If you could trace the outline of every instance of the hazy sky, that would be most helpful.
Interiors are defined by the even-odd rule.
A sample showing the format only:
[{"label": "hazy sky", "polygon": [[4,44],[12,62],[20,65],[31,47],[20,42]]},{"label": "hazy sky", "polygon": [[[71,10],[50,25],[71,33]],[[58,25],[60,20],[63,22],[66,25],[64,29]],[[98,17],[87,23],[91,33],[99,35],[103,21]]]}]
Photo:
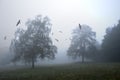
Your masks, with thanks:
[{"label": "hazy sky", "polygon": [[[23,26],[24,26],[25,21],[29,18],[32,18],[40,14],[44,16],[48,16],[51,20],[52,25],[53,23],[52,31],[55,35],[52,37],[60,40],[60,42],[58,43],[54,41],[54,43],[58,46],[59,50],[67,49],[70,43],[70,41],[68,40],[65,41],[65,39],[69,39],[70,36],[71,36],[72,30],[77,27],[78,27],[78,23],[82,24],[86,24],[93,28],[93,31],[96,31],[97,35],[97,40],[100,41],[102,40],[105,33],[105,29],[110,26],[112,26],[117,23],[117,22],[120,18],[120,0],[0,0],[0,51],[1,53],[5,51],[7,51],[3,49],[8,49],[9,47],[10,42],[13,36],[16,29],[16,21],[17,23],[18,19],[21,19],[21,23],[23,23],[18,27]],[[63,34],[62,34],[58,32],[59,30],[63,31]],[[4,36],[7,36],[7,40],[4,40]]]}]

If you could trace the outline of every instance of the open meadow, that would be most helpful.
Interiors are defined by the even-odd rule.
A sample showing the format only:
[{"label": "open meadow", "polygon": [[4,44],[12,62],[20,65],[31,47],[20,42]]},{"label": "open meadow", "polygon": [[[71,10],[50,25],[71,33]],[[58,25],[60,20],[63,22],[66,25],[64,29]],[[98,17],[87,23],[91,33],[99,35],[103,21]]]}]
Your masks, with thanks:
[{"label": "open meadow", "polygon": [[23,68],[8,70],[4,70],[0,71],[0,80],[120,80],[120,63],[83,63],[85,64],[79,63],[71,63],[73,64],[52,65],[35,67],[35,69],[27,68]]}]

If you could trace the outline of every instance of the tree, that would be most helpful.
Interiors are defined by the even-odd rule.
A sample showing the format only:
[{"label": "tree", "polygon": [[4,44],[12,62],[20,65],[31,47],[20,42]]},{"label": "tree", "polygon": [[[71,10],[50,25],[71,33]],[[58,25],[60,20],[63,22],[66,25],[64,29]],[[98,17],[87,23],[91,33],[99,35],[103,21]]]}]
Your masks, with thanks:
[{"label": "tree", "polygon": [[112,26],[114,27],[108,28],[106,30],[106,35],[104,37],[102,45],[102,57],[101,57],[104,61],[115,62],[120,62],[120,41],[119,43],[120,39],[120,36],[119,38],[120,34],[120,19],[118,23],[119,24]]},{"label": "tree", "polygon": [[43,17],[39,15],[40,16],[34,17],[36,18],[32,20],[28,20],[26,23],[27,28],[28,29],[24,30],[20,28],[19,27],[15,33],[15,38],[12,40],[10,48],[11,52],[15,53],[13,61],[16,62],[14,61],[19,61],[21,60],[25,62],[26,63],[31,63],[33,69],[34,67],[34,65],[38,58],[43,59],[47,58],[50,59],[54,59],[55,57],[55,53],[57,53],[57,47],[54,45],[53,44],[51,38],[50,39],[49,34],[51,31],[51,25],[50,21],[48,17],[44,17],[43,19]]},{"label": "tree", "polygon": [[84,57],[85,57],[87,53],[87,49],[91,47],[90,46],[94,45],[96,41],[95,39],[96,33],[92,31],[92,30],[89,26],[85,25],[82,25],[81,29],[79,29],[79,27],[73,30],[73,36],[71,42],[71,44],[67,52],[68,55],[74,57],[72,58],[76,58],[82,56],[82,62],[84,62]]},{"label": "tree", "polygon": [[86,56],[85,54],[86,58],[87,58],[95,61],[98,54],[98,52],[97,45],[93,44],[89,46],[86,51]]}]

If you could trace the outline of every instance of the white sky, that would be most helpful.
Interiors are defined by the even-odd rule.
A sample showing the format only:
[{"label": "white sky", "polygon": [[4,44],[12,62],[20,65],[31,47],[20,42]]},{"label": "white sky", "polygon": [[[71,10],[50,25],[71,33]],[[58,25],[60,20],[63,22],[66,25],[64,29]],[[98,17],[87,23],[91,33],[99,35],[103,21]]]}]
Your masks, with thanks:
[{"label": "white sky", "polygon": [[[52,32],[54,32],[55,35],[53,37],[58,39],[61,41],[58,43],[54,41],[55,43],[58,47],[59,51],[64,49],[65,50],[67,49],[70,43],[70,41],[68,40],[65,41],[65,39],[69,39],[70,36],[71,36],[72,30],[76,27],[78,27],[78,23],[82,24],[86,24],[93,28],[93,31],[96,31],[97,35],[97,40],[100,41],[102,40],[105,33],[105,29],[110,26],[112,26],[117,23],[117,22],[120,18],[120,9],[119,11],[120,5],[119,6],[120,0],[0,0],[0,52],[4,52],[5,50],[9,48],[9,45],[15,30],[16,30],[16,26],[15,26],[18,19],[21,19],[22,24],[20,25],[22,26],[28,18],[32,18],[40,14],[44,16],[48,16],[50,18],[53,25]],[[59,30],[63,31],[63,34],[62,34],[58,32]],[[4,40],[4,36],[7,36],[7,40]]]}]

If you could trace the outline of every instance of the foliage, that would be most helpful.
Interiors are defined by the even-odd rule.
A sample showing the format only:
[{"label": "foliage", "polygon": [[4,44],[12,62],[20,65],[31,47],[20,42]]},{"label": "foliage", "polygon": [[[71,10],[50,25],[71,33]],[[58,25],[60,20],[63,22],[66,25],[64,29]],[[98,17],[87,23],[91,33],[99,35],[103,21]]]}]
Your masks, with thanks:
[{"label": "foliage", "polygon": [[27,28],[28,29],[24,30],[20,28],[19,27],[15,33],[15,38],[12,40],[10,50],[15,54],[14,57],[13,61],[17,61],[21,60],[27,63],[32,63],[33,68],[34,66],[34,62],[36,62],[38,58],[43,59],[47,58],[52,59],[56,58],[55,57],[55,53],[57,53],[57,47],[53,45],[51,38],[50,39],[49,34],[51,31],[51,24],[49,18],[47,17],[41,18],[43,17],[39,15],[39,17],[38,15],[35,19],[31,20],[28,20],[26,23]]},{"label": "foliage", "polygon": [[90,47],[91,48],[95,45],[96,41],[95,39],[96,33],[92,31],[92,30],[89,26],[85,25],[84,26],[83,24],[81,29],[77,28],[73,31],[73,35],[72,39],[71,44],[67,52],[68,52],[68,55],[74,57],[72,58],[76,58],[82,56],[82,60],[84,61],[84,56],[85,58],[88,52],[89,54],[89,51],[91,54],[92,56],[92,53],[90,52]]},{"label": "foliage", "polygon": [[107,28],[106,31],[106,35],[104,37],[102,45],[102,56],[104,61],[106,61],[119,62],[120,60],[120,41],[119,43],[120,39],[120,36],[119,38],[120,34],[120,20],[117,25],[113,25],[115,26],[111,28]]}]

